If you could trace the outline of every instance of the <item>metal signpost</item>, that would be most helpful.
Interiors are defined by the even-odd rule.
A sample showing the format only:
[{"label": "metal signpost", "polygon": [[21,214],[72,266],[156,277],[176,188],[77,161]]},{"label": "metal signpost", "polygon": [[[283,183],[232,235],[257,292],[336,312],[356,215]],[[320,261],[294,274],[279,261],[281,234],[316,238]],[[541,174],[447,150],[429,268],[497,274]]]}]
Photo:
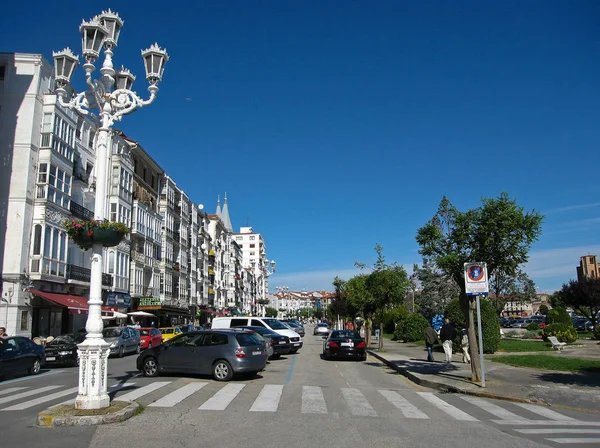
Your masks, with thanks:
[{"label": "metal signpost", "polygon": [[485,376],[483,350],[482,327],[480,304],[480,296],[489,294],[489,289],[487,267],[486,263],[464,263],[464,272],[466,295],[476,297],[477,314],[479,341],[479,347],[481,370],[481,386],[485,388]]}]

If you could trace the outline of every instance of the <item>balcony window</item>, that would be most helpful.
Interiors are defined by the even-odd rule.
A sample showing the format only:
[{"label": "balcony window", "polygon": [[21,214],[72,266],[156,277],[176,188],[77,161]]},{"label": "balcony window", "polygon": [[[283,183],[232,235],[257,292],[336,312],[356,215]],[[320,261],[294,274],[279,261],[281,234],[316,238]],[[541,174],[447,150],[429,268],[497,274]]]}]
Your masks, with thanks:
[{"label": "balcony window", "polygon": [[49,187],[47,190],[47,199],[55,203],[60,206],[68,209],[69,207],[71,184],[71,176],[55,166],[51,164],[50,168],[49,179]]},{"label": "balcony window", "polygon": [[67,241],[66,234],[60,229],[47,225],[46,224],[44,235],[44,249],[42,265],[42,273],[52,275],[64,277],[66,276],[66,251]]}]

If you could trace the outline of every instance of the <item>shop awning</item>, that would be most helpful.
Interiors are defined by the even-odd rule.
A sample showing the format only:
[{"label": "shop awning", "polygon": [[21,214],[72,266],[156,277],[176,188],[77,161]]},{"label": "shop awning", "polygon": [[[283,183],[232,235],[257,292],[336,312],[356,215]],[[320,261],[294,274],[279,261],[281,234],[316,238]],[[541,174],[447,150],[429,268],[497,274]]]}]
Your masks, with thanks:
[{"label": "shop awning", "polygon": [[[63,307],[67,307],[72,314],[88,314],[88,299],[83,296],[53,293],[31,289],[29,291],[33,294]],[[106,307],[108,306],[102,306],[102,314],[112,316],[116,308]]]},{"label": "shop awning", "polygon": [[224,314],[219,312],[207,309],[201,309],[198,311],[202,312],[215,316],[222,317],[220,316],[224,316]]}]

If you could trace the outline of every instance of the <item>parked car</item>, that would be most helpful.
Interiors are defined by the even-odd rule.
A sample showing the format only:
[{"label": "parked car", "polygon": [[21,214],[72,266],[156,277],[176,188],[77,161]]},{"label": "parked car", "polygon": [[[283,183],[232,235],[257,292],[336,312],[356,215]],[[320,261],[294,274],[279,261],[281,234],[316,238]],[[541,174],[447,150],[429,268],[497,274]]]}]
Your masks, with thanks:
[{"label": "parked car", "polygon": [[294,319],[285,319],[281,321],[294,331],[298,333],[301,337],[305,337],[305,330],[302,324],[301,324],[297,321]]},{"label": "parked car", "polygon": [[586,318],[577,318],[573,319],[573,327],[578,331],[592,331],[593,329],[593,325],[592,327],[591,321]]},{"label": "parked car", "polygon": [[314,328],[313,333],[315,335],[327,335],[331,332],[329,325],[325,323],[317,323]]},{"label": "parked car", "polygon": [[323,358],[328,360],[334,357],[337,358],[354,358],[362,361],[366,360],[366,347],[365,342],[358,332],[351,330],[334,330],[325,340],[323,346]]},{"label": "parked car", "polygon": [[303,345],[302,339],[299,334],[292,330],[282,322],[274,318],[258,317],[215,317],[211,323],[212,329],[223,329],[247,326],[261,326],[269,329],[289,338],[292,345],[291,354],[296,353]]},{"label": "parked car", "polygon": [[136,365],[143,375],[151,377],[168,372],[188,374],[211,374],[216,381],[230,381],[234,374],[243,373],[249,375],[254,375],[265,368],[267,360],[263,344],[252,332],[239,330],[206,330],[184,333],[156,347],[146,350],[137,358]]},{"label": "parked car", "polygon": [[287,336],[283,336],[275,332],[264,327],[256,326],[246,326],[241,328],[255,331],[263,337],[271,340],[271,345],[273,348],[273,352],[270,356],[271,358],[276,359],[283,355],[287,354],[291,351],[292,346],[288,337]]},{"label": "parked car", "polygon": [[149,327],[144,327],[137,330],[140,336],[140,349],[142,350],[160,345],[162,342],[162,335],[158,329]]},{"label": "parked car", "polygon": [[162,327],[158,329],[161,333],[162,337],[162,341],[163,343],[168,340],[173,338],[178,335],[182,333],[181,329],[178,327],[173,327]]},{"label": "parked car", "polygon": [[127,353],[140,353],[141,350],[140,345],[140,337],[138,333],[134,328],[128,327],[105,327],[102,333],[105,341],[110,344],[110,355],[117,355],[122,358]]},{"label": "parked car", "polygon": [[17,373],[26,372],[31,375],[35,375],[39,373],[45,361],[45,350],[43,345],[39,345],[25,337],[16,336],[10,337],[0,338],[0,378]]},{"label": "parked car", "polygon": [[66,365],[78,366],[79,364],[78,346],[85,338],[85,336],[75,332],[75,334],[66,334],[60,335],[55,338],[45,346],[45,364],[49,365],[68,364]]},{"label": "parked car", "polygon": [[188,324],[190,325],[180,325],[178,326],[181,331],[181,332],[185,333],[191,331],[196,331],[196,327],[194,325]]}]

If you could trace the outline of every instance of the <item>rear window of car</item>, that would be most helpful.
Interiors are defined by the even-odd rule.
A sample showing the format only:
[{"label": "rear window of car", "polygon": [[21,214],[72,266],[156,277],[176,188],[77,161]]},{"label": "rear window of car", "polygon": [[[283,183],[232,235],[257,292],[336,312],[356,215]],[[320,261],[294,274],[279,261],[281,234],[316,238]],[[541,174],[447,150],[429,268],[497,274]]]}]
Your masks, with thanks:
[{"label": "rear window of car", "polygon": [[162,334],[173,334],[174,330],[171,328],[162,328],[161,330]]},{"label": "rear window of car", "polygon": [[343,330],[341,331],[336,331],[332,332],[331,337],[332,338],[360,338],[360,334],[356,332],[351,330]]},{"label": "rear window of car", "polygon": [[251,334],[239,334],[235,336],[240,346],[244,347],[245,346],[262,345],[262,343],[255,335]]}]

